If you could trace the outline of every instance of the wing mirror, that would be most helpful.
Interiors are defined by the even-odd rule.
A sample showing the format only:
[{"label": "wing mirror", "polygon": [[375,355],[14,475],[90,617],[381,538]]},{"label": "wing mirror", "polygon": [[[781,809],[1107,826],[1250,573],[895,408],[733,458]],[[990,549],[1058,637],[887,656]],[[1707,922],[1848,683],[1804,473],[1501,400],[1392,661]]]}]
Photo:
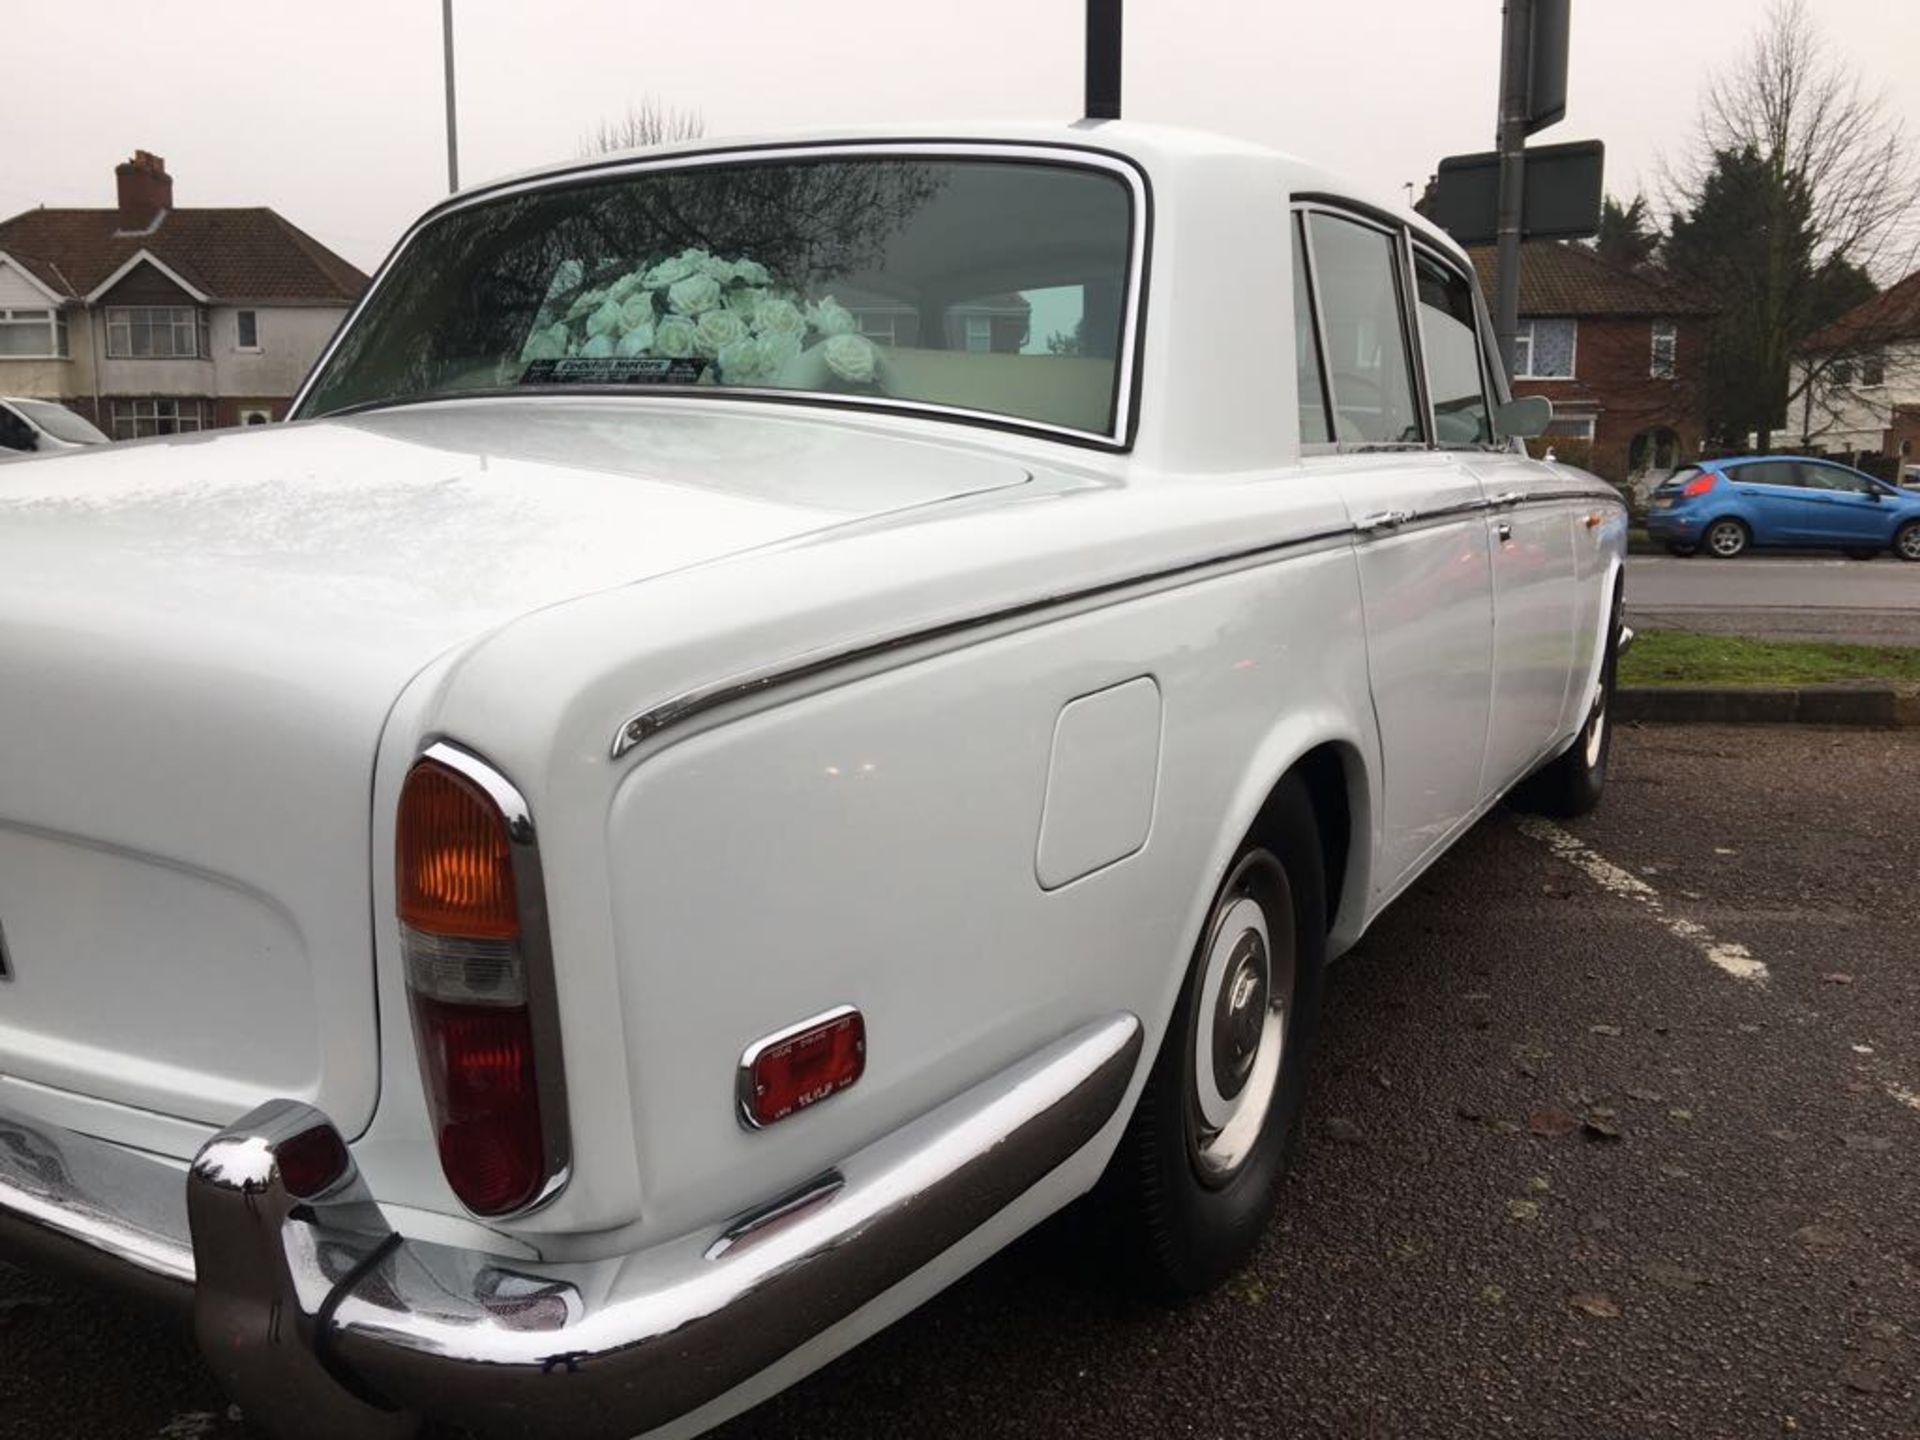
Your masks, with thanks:
[{"label": "wing mirror", "polygon": [[1544,434],[1553,417],[1552,401],[1542,396],[1526,396],[1513,399],[1497,407],[1495,411],[1496,433],[1509,438],[1532,438]]}]

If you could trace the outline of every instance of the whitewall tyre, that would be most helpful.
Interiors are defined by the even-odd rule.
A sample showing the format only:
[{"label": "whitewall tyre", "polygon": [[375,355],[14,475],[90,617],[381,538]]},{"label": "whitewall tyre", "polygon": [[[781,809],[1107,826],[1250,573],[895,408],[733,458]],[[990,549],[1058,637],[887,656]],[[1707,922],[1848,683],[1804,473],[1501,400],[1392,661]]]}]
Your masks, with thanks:
[{"label": "whitewall tyre", "polygon": [[1623,610],[1617,590],[1612,605],[1607,643],[1598,685],[1581,730],[1570,747],[1515,788],[1510,800],[1519,808],[1559,818],[1576,818],[1595,810],[1603,795],[1612,741],[1611,712],[1623,632]]}]

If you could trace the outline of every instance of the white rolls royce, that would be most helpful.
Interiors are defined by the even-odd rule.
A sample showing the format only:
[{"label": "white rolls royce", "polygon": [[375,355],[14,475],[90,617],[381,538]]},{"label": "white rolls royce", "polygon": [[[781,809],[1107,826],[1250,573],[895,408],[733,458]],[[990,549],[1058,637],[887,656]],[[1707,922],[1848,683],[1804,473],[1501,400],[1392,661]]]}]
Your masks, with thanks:
[{"label": "white rolls royce", "polygon": [[154,440],[7,470],[0,503],[0,1245],[180,1299],[210,1363],[253,1420],[280,1437],[406,1435],[430,1414],[492,1434],[693,1435],[829,1361],[1079,1196],[1091,1198],[1142,1285],[1192,1293],[1240,1264],[1267,1221],[1301,1097],[1326,964],[1503,795],[1567,814],[1595,804],[1605,775],[1627,512],[1606,483],[1524,453],[1546,406],[1510,400],[1467,260],[1424,220],[1279,153],[1214,137],[1115,123],[990,130],[963,140],[846,133],[598,158],[456,195],[413,227],[307,381],[287,426]]}]

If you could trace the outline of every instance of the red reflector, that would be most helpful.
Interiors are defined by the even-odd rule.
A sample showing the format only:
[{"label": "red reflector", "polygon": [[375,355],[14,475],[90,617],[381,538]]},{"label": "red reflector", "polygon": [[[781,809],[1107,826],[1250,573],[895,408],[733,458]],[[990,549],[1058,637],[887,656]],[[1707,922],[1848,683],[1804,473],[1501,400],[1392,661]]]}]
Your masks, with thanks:
[{"label": "red reflector", "polygon": [[1716,482],[1712,475],[1703,474],[1687,483],[1683,488],[1682,495],[1689,498],[1704,494],[1713,489]]},{"label": "red reflector", "polygon": [[443,1171],[460,1201],[478,1215],[501,1215],[523,1207],[535,1199],[545,1178],[546,1158],[535,1074],[531,1023],[525,1006],[457,1005],[414,992],[411,996],[414,1024]]},{"label": "red reflector", "polygon": [[756,1046],[744,1059],[740,1101],[744,1120],[756,1128],[767,1126],[853,1085],[863,1073],[865,1060],[864,1018],[857,1010],[847,1009]]},{"label": "red reflector", "polygon": [[276,1148],[275,1157],[283,1185],[296,1198],[311,1199],[321,1194],[348,1170],[349,1157],[343,1140],[330,1125],[318,1125],[283,1142]]}]

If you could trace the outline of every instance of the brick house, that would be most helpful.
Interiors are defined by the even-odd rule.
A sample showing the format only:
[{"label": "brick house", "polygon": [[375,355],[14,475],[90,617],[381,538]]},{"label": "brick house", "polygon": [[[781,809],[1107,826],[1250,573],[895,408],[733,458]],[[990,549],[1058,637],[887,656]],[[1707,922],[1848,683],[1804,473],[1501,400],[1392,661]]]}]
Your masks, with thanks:
[{"label": "brick house", "polygon": [[366,275],[268,208],[174,208],[172,180],[159,157],[139,151],[116,169],[117,204],[113,209],[37,208],[0,221],[0,394],[59,400],[118,439],[281,419],[299,383],[367,283]]},{"label": "brick house", "polygon": [[[1704,434],[1704,374],[1711,308],[1605,261],[1584,246],[1537,240],[1522,246],[1519,340],[1515,352],[1514,393],[1544,395],[1553,402],[1556,416],[1549,433],[1559,455],[1619,484],[1650,471],[1660,473],[1699,455]],[[1495,289],[1495,251],[1479,246],[1470,252],[1488,295]]]}]

